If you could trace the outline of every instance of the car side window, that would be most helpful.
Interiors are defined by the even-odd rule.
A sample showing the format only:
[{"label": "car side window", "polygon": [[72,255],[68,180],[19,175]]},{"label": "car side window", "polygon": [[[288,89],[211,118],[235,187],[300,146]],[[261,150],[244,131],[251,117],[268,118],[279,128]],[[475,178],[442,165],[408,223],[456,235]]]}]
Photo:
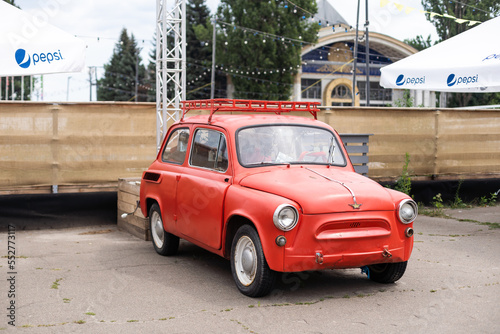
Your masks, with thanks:
[{"label": "car side window", "polygon": [[195,133],[191,152],[190,163],[193,166],[216,170],[216,171],[225,172],[228,167],[228,157],[226,140],[225,135],[218,131],[210,129],[198,129]]},{"label": "car side window", "polygon": [[189,129],[185,128],[181,128],[175,130],[172,132],[162,153],[162,161],[169,162],[178,163],[182,164],[184,162],[187,150],[189,137]]}]

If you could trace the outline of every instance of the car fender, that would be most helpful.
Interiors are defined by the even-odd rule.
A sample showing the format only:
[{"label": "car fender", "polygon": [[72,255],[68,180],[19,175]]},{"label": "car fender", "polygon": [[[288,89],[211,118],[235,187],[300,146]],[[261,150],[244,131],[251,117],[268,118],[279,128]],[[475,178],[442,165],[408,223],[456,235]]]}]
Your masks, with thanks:
[{"label": "car fender", "polygon": [[[286,233],[276,228],[273,222],[273,215],[277,207],[282,204],[290,204],[296,207],[299,212],[299,224],[301,209],[299,205],[287,198],[270,193],[244,187],[237,185],[233,185],[228,189],[225,202],[224,222],[225,220],[224,238],[232,238],[232,234],[229,230],[231,222],[236,217],[241,217],[252,223],[258,233],[268,265],[272,270],[279,271],[283,271],[284,265],[284,247],[276,245],[276,238]],[[230,247],[232,240],[227,240],[230,241],[225,243],[229,249],[222,251],[227,255],[231,252]]]}]

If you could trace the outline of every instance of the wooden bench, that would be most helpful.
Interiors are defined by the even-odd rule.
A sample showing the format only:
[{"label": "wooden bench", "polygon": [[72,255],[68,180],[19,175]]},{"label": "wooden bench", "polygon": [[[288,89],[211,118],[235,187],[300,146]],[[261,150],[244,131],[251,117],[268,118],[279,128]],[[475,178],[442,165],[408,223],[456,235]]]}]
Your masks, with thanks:
[{"label": "wooden bench", "polygon": [[[139,201],[140,189],[140,178],[121,178],[118,182],[117,222],[118,227],[144,240],[150,240],[149,231],[149,221],[142,214],[141,210],[137,208],[137,201]],[[125,213],[133,213],[124,218],[120,216]]]},{"label": "wooden bench", "polygon": [[352,163],[354,166],[356,172],[366,176],[368,173],[368,164],[369,160],[368,157],[369,145],[368,147],[369,140],[369,136],[374,134],[340,134],[341,139],[345,146]]}]

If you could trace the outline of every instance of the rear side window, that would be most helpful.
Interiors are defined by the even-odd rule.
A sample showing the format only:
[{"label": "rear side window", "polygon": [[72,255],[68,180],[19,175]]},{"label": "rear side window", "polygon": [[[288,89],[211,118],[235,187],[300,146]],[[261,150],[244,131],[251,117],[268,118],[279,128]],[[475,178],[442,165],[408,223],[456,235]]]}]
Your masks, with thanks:
[{"label": "rear side window", "polygon": [[162,161],[182,164],[185,159],[188,145],[189,135],[189,129],[185,128],[181,128],[175,130],[172,132],[162,153]]},{"label": "rear side window", "polygon": [[195,133],[193,143],[190,160],[190,165],[215,170],[221,172],[225,172],[228,167],[228,157],[226,141],[225,135],[218,131],[210,129],[198,129]]}]

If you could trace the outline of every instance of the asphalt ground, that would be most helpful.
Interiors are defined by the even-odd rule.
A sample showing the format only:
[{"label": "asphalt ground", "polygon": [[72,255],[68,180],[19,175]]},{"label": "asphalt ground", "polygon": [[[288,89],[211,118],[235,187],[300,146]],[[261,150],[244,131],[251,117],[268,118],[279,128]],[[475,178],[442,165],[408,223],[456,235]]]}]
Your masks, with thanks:
[{"label": "asphalt ground", "polygon": [[[59,229],[31,230],[11,230],[0,235],[3,256],[0,260],[2,275],[0,287],[0,332],[59,333],[348,333],[500,333],[500,229],[491,229],[500,223],[500,206],[484,208],[445,210],[453,219],[419,216],[415,224],[415,241],[414,250],[405,275],[396,284],[384,285],[372,282],[357,269],[311,272],[281,275],[275,290],[268,297],[253,299],[239,293],[232,279],[229,262],[182,240],[179,254],[173,257],[163,257],[156,254],[151,244],[117,229],[116,225],[87,226]],[[17,257],[10,256],[13,249]]]}]

